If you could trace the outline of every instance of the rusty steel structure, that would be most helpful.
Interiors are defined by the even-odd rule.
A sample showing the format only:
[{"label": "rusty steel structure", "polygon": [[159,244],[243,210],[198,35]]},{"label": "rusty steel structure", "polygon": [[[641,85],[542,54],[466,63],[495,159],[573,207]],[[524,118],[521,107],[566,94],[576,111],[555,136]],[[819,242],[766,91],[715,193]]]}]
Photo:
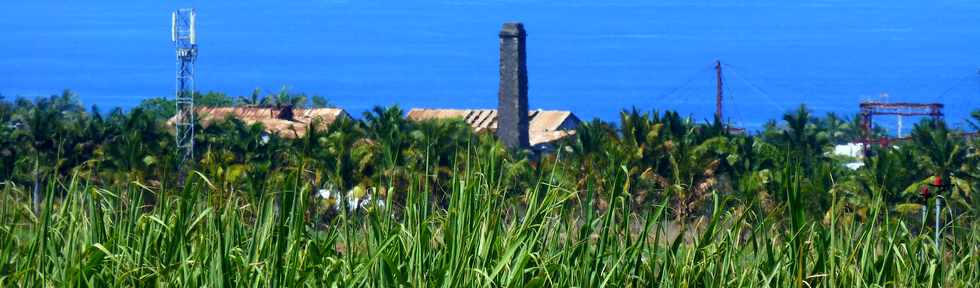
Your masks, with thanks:
[{"label": "rusty steel structure", "polygon": [[716,105],[715,118],[719,121],[723,121],[722,115],[723,109],[723,90],[722,65],[720,60],[716,60],[714,69],[716,73]]},{"label": "rusty steel structure", "polygon": [[[859,104],[862,129],[862,141],[866,146],[872,143],[873,116],[877,116],[888,115],[901,117],[906,116],[929,117],[935,121],[941,120],[944,115],[942,111],[944,105],[940,103],[926,103],[896,102],[864,101]],[[891,142],[901,138],[891,138],[885,137],[877,141],[883,146],[887,146]]]},{"label": "rusty steel structure", "polygon": [[739,134],[745,134],[745,128],[737,127],[733,126],[729,123],[725,125],[725,120],[723,116],[724,93],[723,66],[720,60],[716,60],[714,66],[716,82],[715,107],[715,111],[714,116],[717,121],[722,124],[728,133]]}]

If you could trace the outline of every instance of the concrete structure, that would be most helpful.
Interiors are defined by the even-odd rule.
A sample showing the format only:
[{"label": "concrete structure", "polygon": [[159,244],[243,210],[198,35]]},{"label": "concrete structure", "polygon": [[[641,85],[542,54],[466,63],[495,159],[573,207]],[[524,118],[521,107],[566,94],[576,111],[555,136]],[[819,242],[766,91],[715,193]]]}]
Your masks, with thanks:
[{"label": "concrete structure", "polygon": [[537,151],[547,151],[553,148],[551,144],[561,139],[574,135],[580,120],[569,111],[543,110],[528,111],[528,83],[526,63],[526,33],[522,24],[518,22],[504,24],[499,34],[500,46],[499,64],[500,74],[498,94],[498,109],[411,109],[406,118],[417,121],[436,119],[461,118],[477,132],[489,131],[493,133],[508,147],[514,149],[522,149],[533,148]]},{"label": "concrete structure", "polygon": [[499,65],[500,73],[498,96],[498,128],[496,132],[499,139],[508,147],[514,149],[524,149],[529,147],[528,120],[528,84],[526,64],[526,50],[525,46],[526,34],[521,22],[504,23],[499,35],[500,45],[500,61]]}]

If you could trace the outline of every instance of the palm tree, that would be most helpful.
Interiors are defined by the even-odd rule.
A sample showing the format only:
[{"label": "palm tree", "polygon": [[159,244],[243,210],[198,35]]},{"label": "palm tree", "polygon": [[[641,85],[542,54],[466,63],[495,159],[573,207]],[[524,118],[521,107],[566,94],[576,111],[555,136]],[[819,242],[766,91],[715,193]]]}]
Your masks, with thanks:
[{"label": "palm tree", "polygon": [[293,141],[293,149],[298,150],[295,154],[295,162],[312,169],[313,177],[311,184],[315,187],[322,187],[340,190],[348,190],[364,182],[371,172],[377,147],[374,142],[364,138],[364,130],[360,123],[347,117],[340,117],[324,129],[317,119],[307,125],[306,134]]},{"label": "palm tree", "polygon": [[276,107],[288,107],[303,108],[306,106],[307,98],[305,94],[291,94],[286,86],[283,86],[278,93],[272,96],[272,98]]},{"label": "palm tree", "polygon": [[617,146],[618,139],[615,134],[615,129],[608,123],[604,122],[599,119],[594,119],[591,121],[580,124],[576,131],[576,136],[572,146],[573,152],[571,156],[573,163],[572,167],[578,167],[577,172],[573,174],[577,177],[576,184],[578,190],[586,189],[589,183],[594,183],[597,188],[605,187],[606,180],[603,176],[605,171],[601,171],[602,168],[616,166],[610,160],[610,149]]},{"label": "palm tree", "polygon": [[135,108],[127,114],[118,109],[110,113],[111,130],[108,137],[104,158],[105,164],[120,177],[115,180],[125,182],[144,180],[153,175],[153,167],[159,167],[162,163],[161,156],[166,153],[163,144],[164,139],[170,137],[165,132],[162,120],[154,117],[140,108]]},{"label": "palm tree", "polygon": [[833,112],[828,112],[824,118],[820,119],[821,118],[814,119],[820,134],[827,139],[830,144],[842,144],[857,140],[859,134],[858,127],[854,127],[852,123],[846,118],[842,118]]},{"label": "palm tree", "polygon": [[99,111],[97,107],[93,106],[89,113],[79,115],[75,121],[70,121],[66,127],[70,140],[66,147],[67,153],[62,157],[64,162],[64,169],[58,173],[65,174],[72,169],[76,169],[86,177],[98,181],[100,160],[104,158],[105,151],[104,147],[112,136],[111,123],[108,122]]},{"label": "palm tree", "polygon": [[974,110],[971,114],[972,119],[968,120],[967,121],[974,130],[980,130],[980,110]]},{"label": "palm tree", "polygon": [[411,143],[408,148],[404,150],[407,171],[411,174],[415,174],[415,178],[426,180],[425,185],[436,192],[434,196],[443,197],[449,195],[449,180],[453,172],[455,156],[461,151],[465,151],[466,147],[475,140],[471,127],[461,119],[437,119],[417,122],[413,125],[415,129],[409,133]]},{"label": "palm tree", "polygon": [[268,105],[270,101],[269,97],[261,97],[261,89],[257,88],[252,91],[249,97],[238,97],[238,103],[239,105],[255,107],[263,107]]},{"label": "palm tree", "polygon": [[915,152],[915,161],[919,169],[927,173],[928,177],[912,185],[905,192],[910,194],[917,193],[924,186],[938,178],[948,195],[944,195],[950,202],[958,203],[965,207],[972,207],[972,184],[976,179],[976,154],[969,154],[964,141],[953,134],[942,120],[932,122],[925,120],[916,124],[912,131],[912,139],[914,144],[912,148]]},{"label": "palm tree", "polygon": [[219,92],[210,91],[205,93],[194,92],[193,97],[194,97],[195,105],[203,107],[224,107],[234,105],[235,99],[226,95],[226,94]]},{"label": "palm tree", "polygon": [[[629,177],[637,202],[644,202],[651,187],[658,187],[664,191],[666,197],[671,197],[675,214],[680,220],[702,209],[705,198],[718,188],[718,177],[732,169],[727,160],[737,158],[738,146],[733,144],[721,123],[717,121],[701,125],[693,123],[689,118],[684,118],[674,112],[656,113],[640,113],[635,109],[621,112],[621,137],[618,143],[611,146],[609,150],[620,155],[627,165]],[[598,133],[586,132],[588,138]],[[618,165],[606,165],[606,167],[615,167]]]},{"label": "palm tree", "polygon": [[733,187],[740,199],[747,201],[748,206],[756,209],[762,215],[773,211],[775,203],[773,180],[773,172],[785,162],[785,153],[776,146],[766,141],[762,137],[748,136],[734,136],[730,141],[734,151],[727,156],[724,163],[729,171]]},{"label": "palm tree", "polygon": [[783,131],[781,139],[783,144],[787,146],[790,150],[798,152],[798,154],[804,161],[805,166],[815,157],[822,157],[825,148],[829,145],[828,137],[820,134],[813,123],[813,119],[805,105],[801,105],[795,113],[786,113],[783,118],[787,125],[787,129]]},{"label": "palm tree", "polygon": [[312,108],[328,108],[335,107],[328,100],[327,98],[319,95],[312,95],[311,100]]},{"label": "palm tree", "polygon": [[898,147],[885,147],[881,148],[871,148],[877,150],[864,160],[865,166],[856,173],[855,177],[862,189],[867,193],[866,197],[872,198],[876,192],[880,192],[883,199],[890,204],[895,204],[911,200],[909,196],[915,196],[902,193],[905,189],[919,180],[927,177],[929,172],[919,169],[915,169],[915,165],[918,154],[915,149],[902,149]]},{"label": "palm tree", "polygon": [[25,127],[17,131],[19,142],[28,144],[26,149],[33,159],[33,171],[30,175],[33,179],[33,190],[32,195],[34,212],[39,214],[42,196],[41,189],[46,172],[52,167],[42,166],[55,161],[56,150],[61,130],[63,112],[57,109],[56,97],[47,98],[38,99],[34,105],[22,115],[20,121]]},{"label": "palm tree", "polygon": [[907,187],[927,175],[910,164],[915,163],[913,150],[894,147],[869,147],[874,150],[864,160],[865,165],[853,173],[845,173],[828,192],[839,199],[824,215],[824,223],[830,223],[831,214],[835,214],[846,223],[855,220],[867,219],[868,213],[879,199],[888,205],[893,206],[900,212],[918,211],[920,207],[914,196],[904,193]]},{"label": "palm tree", "polygon": [[59,154],[56,166],[58,168],[57,175],[67,175],[83,164],[88,163],[95,163],[91,162],[99,148],[103,145],[106,138],[106,123],[95,106],[89,113],[78,113],[71,116],[71,121],[66,121],[64,127],[64,132],[59,145],[64,152]]},{"label": "palm tree", "polygon": [[269,180],[282,167],[289,165],[287,155],[293,154],[285,140],[277,135],[268,133],[261,123],[247,124],[241,120],[233,117],[229,117],[221,121],[217,121],[200,130],[197,140],[200,144],[202,153],[201,168],[204,173],[218,182],[221,190],[231,192],[237,190],[241,184],[247,184],[252,196],[260,197],[260,192],[264,191]]},{"label": "palm tree", "polygon": [[15,129],[16,125],[13,119],[14,108],[10,103],[3,99],[3,95],[0,95],[0,181],[10,180],[13,176],[17,159],[18,151],[18,142],[15,138]]},{"label": "palm tree", "polygon": [[414,130],[413,123],[403,118],[403,112],[397,105],[386,108],[376,106],[371,111],[365,112],[363,121],[366,135],[378,148],[380,158],[375,161],[375,166],[382,177],[382,182],[390,181],[397,186],[403,184],[406,174],[404,168],[406,157],[403,152],[411,146],[406,131]]},{"label": "palm tree", "polygon": [[[684,129],[681,124],[673,123],[671,113],[667,113],[662,121],[659,117],[658,112],[654,111],[652,117],[650,113],[640,113],[635,107],[629,111],[621,111],[620,116],[621,127],[617,144],[609,150],[614,155],[612,159],[621,159],[624,163],[613,163],[603,166],[613,168],[624,164],[628,167],[627,176],[634,185],[632,190],[634,201],[643,202],[649,198],[651,190],[658,185],[663,189],[670,189],[668,182],[662,167],[667,167],[667,151],[671,143],[671,137],[677,128]],[[615,175],[614,171],[603,171],[603,175]],[[604,205],[600,203],[600,208]],[[595,136],[599,136],[597,132]]]},{"label": "palm tree", "polygon": [[718,180],[722,173],[727,173],[729,155],[736,155],[737,150],[728,137],[722,136],[716,136],[690,147],[688,152],[677,149],[670,149],[670,158],[674,168],[672,184],[677,192],[678,200],[675,206],[678,216],[686,216],[694,213],[704,207],[702,205],[709,195],[718,189]]}]

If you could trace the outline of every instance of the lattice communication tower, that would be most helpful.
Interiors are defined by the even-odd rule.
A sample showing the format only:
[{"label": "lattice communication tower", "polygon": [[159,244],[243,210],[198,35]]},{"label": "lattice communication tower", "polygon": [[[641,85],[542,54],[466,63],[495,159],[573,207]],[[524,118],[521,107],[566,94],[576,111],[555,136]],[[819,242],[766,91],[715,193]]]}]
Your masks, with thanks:
[{"label": "lattice communication tower", "polygon": [[195,89],[194,77],[195,71],[195,63],[197,56],[196,31],[195,25],[196,19],[196,13],[194,9],[185,9],[172,12],[172,41],[176,48],[177,63],[176,84],[176,114],[174,118],[177,151],[178,155],[178,167],[183,167],[193,156],[194,122],[194,105],[193,96]]}]

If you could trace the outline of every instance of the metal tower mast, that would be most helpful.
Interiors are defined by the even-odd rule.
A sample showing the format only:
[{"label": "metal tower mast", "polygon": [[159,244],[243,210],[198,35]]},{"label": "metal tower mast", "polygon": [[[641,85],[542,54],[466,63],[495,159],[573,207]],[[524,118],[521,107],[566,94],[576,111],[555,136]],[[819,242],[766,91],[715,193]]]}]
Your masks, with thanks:
[{"label": "metal tower mast", "polygon": [[178,153],[178,165],[182,168],[193,156],[194,120],[194,109],[193,96],[195,89],[194,83],[195,65],[197,53],[195,21],[196,15],[195,10],[185,8],[172,12],[172,40],[176,47],[177,64],[176,85],[176,105],[175,126],[176,142]]},{"label": "metal tower mast", "polygon": [[715,64],[716,78],[716,109],[715,116],[719,122],[723,122],[722,116],[723,108],[723,89],[722,66],[720,60],[716,60]]}]

